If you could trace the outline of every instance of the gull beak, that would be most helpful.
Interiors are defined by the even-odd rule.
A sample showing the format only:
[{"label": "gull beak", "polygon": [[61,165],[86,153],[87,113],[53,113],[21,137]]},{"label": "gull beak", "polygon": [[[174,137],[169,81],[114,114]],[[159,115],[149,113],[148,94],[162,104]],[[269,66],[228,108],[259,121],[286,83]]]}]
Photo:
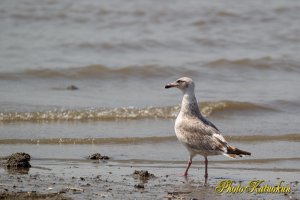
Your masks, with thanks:
[{"label": "gull beak", "polygon": [[166,89],[179,86],[179,84],[175,82],[168,84],[165,86]]}]

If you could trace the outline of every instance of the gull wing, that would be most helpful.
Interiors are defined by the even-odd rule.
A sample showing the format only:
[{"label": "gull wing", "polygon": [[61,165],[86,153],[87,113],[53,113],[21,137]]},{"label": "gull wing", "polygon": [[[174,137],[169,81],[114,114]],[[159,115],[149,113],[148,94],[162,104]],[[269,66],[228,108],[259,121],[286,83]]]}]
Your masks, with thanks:
[{"label": "gull wing", "polygon": [[219,132],[219,130],[213,123],[203,116],[201,115],[199,118],[202,122],[209,126],[213,127],[215,129]]},{"label": "gull wing", "polygon": [[178,128],[180,132],[184,135],[184,142],[191,148],[197,151],[213,151],[218,150],[225,153],[227,152],[227,146],[228,146],[227,142],[224,138],[211,122],[207,121],[200,120],[197,118],[186,118],[188,119],[184,119]]}]

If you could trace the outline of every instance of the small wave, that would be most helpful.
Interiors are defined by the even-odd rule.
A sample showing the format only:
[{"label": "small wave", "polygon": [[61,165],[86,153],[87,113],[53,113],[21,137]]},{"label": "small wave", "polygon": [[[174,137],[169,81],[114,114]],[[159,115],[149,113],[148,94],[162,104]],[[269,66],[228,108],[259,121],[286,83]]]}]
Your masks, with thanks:
[{"label": "small wave", "polygon": [[[53,16],[41,15],[29,13],[14,13],[10,15],[10,17],[15,19],[25,21],[25,20],[28,21],[48,21],[53,19]],[[63,18],[65,17],[63,15],[59,15],[56,17]]]},{"label": "small wave", "polygon": [[156,65],[131,66],[129,66],[118,68],[111,68],[98,64],[95,65],[91,65],[83,67],[78,67],[63,69],[33,69],[16,72],[0,73],[0,79],[10,79],[33,78],[60,78],[75,79],[98,78],[105,78],[118,77],[122,78],[131,77],[138,77],[142,78],[153,77],[165,77],[174,76],[179,74],[190,75],[197,73],[196,71],[182,68],[168,67]]},{"label": "small wave", "polygon": [[[156,119],[175,119],[180,109],[180,106],[168,106],[166,107],[157,107],[135,108],[129,107],[125,108],[103,109],[94,109],[72,110],[53,110],[37,112],[4,112],[0,113],[0,122],[8,122],[27,121],[31,122],[48,121],[61,121],[84,120],[93,120],[97,121],[104,120],[123,120]],[[246,102],[224,101],[220,101],[216,102],[206,102],[199,104],[202,113],[207,116],[227,111],[232,112],[236,112],[243,111],[241,112],[275,111],[274,109],[264,106],[252,103]]]},{"label": "small wave", "polygon": [[[175,134],[170,136],[163,136],[141,137],[136,137],[114,138],[52,138],[30,139],[0,139],[0,144],[48,144],[52,145],[63,144],[76,144],[80,145],[89,144],[129,144],[152,143],[157,143],[172,142],[177,141]],[[230,142],[248,143],[257,142],[283,141],[294,142],[300,142],[300,134],[284,134],[282,135],[256,135],[234,136],[225,136],[226,140]]]},{"label": "small wave", "polygon": [[[142,39],[144,40],[134,41],[136,42],[130,41],[110,41],[98,43],[84,42],[76,45],[76,47],[80,48],[81,49],[101,49],[119,51],[131,51],[129,50],[136,51],[141,51],[146,50],[146,47],[167,47],[165,46],[167,45],[162,42],[156,40],[150,39]],[[74,44],[64,44],[68,47],[73,47]]]},{"label": "small wave", "polygon": [[176,140],[175,136],[166,136],[164,137],[136,137],[132,138],[128,137],[124,138],[61,138],[39,139],[0,139],[0,144],[50,144],[54,145],[59,144],[126,144],[147,143],[152,143],[165,142],[169,141]]},{"label": "small wave", "polygon": [[0,113],[0,121],[5,122],[28,121],[32,122],[45,121],[61,121],[84,120],[116,120],[125,119],[123,120],[130,119],[145,119],[150,118],[148,119],[163,118],[174,118],[178,112],[179,107],[150,107],[142,109],[134,108],[126,108],[104,109],[98,109],[76,110],[54,110],[39,112],[16,112]]},{"label": "small wave", "polygon": [[218,15],[216,16],[225,17],[236,17],[237,15],[238,14],[228,11],[223,10],[225,11],[220,11],[216,13]]},{"label": "small wave", "polygon": [[224,101],[212,102],[205,102],[201,103],[200,108],[201,106],[201,112],[206,116],[212,115],[217,113],[226,112],[238,112],[240,111],[245,112],[250,111],[248,112],[269,111],[276,111],[276,110],[270,107],[253,103],[247,102],[242,102],[225,100]]},{"label": "small wave", "polygon": [[215,67],[226,67],[231,66],[244,67],[248,67],[256,69],[273,69],[271,68],[277,69],[281,69],[293,71],[298,69],[300,65],[299,64],[298,62],[290,60],[284,59],[274,59],[270,57],[264,57],[255,59],[246,58],[234,60],[225,59],[225,58],[215,60],[208,63],[207,64],[208,66]]}]

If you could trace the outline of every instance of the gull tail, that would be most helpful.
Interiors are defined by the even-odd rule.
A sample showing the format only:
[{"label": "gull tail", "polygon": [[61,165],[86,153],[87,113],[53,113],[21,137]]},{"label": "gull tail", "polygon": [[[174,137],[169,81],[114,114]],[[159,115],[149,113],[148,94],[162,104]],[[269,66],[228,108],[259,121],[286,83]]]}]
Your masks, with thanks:
[{"label": "gull tail", "polygon": [[236,156],[242,157],[248,155],[249,155],[250,157],[251,153],[243,150],[241,150],[235,147],[231,146],[228,145],[227,149],[227,153],[224,153],[224,155],[229,157],[232,158],[236,158]]}]

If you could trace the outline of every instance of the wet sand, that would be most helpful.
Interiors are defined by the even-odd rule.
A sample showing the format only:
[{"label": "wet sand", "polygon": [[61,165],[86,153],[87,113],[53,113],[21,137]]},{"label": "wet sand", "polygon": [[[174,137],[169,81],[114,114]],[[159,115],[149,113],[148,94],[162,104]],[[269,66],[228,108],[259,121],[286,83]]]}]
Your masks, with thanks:
[{"label": "wet sand", "polygon": [[[181,175],[184,169],[184,163],[163,163],[151,164],[140,161],[123,162],[114,160],[107,160],[103,161],[83,159],[33,159],[31,162],[32,167],[28,170],[18,170],[6,169],[2,164],[0,168],[0,197],[6,197],[3,199],[27,199],[29,194],[34,199],[109,199],[300,199],[299,184],[298,185],[299,177],[295,176],[296,172],[286,172],[279,170],[263,169],[257,170],[249,168],[240,169],[236,168],[230,169],[226,169],[212,165],[209,169],[209,177],[207,186],[204,185],[204,181],[203,174],[204,170],[201,162],[196,162],[190,171],[190,176],[186,178]],[[264,180],[271,185],[277,185],[281,179],[284,183],[291,186],[292,192],[287,194],[270,194],[266,193],[260,194],[252,193],[230,194],[225,193],[219,194],[215,193],[215,188],[220,181],[226,179],[230,179],[245,186],[251,179]]]}]

